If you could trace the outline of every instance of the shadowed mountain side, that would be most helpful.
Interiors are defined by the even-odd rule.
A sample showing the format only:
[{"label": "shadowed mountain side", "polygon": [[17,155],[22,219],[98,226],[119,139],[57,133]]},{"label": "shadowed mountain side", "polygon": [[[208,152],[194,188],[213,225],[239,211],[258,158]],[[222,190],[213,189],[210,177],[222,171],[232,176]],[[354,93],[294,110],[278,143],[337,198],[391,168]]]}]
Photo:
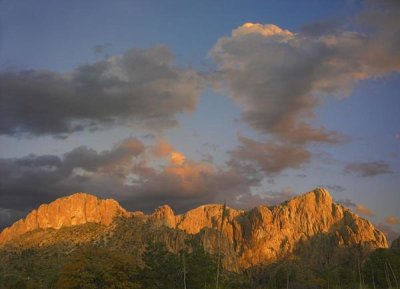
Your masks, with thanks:
[{"label": "shadowed mountain side", "polygon": [[[103,242],[105,246],[129,247],[147,237],[144,235],[164,236],[161,240],[171,251],[178,252],[184,245],[184,240],[198,238],[204,248],[211,253],[216,253],[218,249],[218,230],[221,224],[222,205],[204,205],[177,216],[168,205],[161,206],[151,215],[127,212],[112,200],[100,200],[93,196],[82,193],[59,199],[48,205],[42,205],[25,219],[4,230],[0,235],[0,241],[5,248],[19,244],[24,247],[49,246],[60,242],[81,243]],[[386,237],[368,221],[359,217],[343,206],[333,202],[329,192],[324,189],[315,190],[273,207],[259,206],[247,212],[230,208],[226,210],[221,244],[226,268],[235,271],[262,264],[267,264],[290,255],[302,244],[314,239],[321,234],[325,236],[331,245],[336,248],[360,245],[370,248],[387,248]],[[96,225],[85,234],[74,230],[76,225]],[[59,229],[70,231],[64,239],[57,236]],[[135,250],[143,250],[145,246],[139,245]],[[120,221],[112,222],[113,218]]]},{"label": "shadowed mountain side", "polygon": [[400,249],[400,235],[398,238],[392,241],[391,248],[396,249]]}]

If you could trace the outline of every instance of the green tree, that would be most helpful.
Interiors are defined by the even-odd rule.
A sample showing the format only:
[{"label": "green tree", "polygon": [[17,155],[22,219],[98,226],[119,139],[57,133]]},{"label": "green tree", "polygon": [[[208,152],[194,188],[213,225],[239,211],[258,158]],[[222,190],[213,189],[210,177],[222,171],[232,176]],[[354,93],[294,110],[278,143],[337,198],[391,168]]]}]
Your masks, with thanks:
[{"label": "green tree", "polygon": [[145,262],[145,266],[139,272],[141,281],[143,288],[150,289],[175,289],[183,286],[183,271],[179,256],[168,251],[163,244],[155,243],[149,245],[143,256],[143,261]]},{"label": "green tree", "polygon": [[398,284],[400,280],[400,249],[378,249],[371,254],[365,263],[362,270],[365,279],[365,283],[369,285],[370,288],[373,288],[374,283],[376,288],[388,288],[390,284],[394,288],[398,287],[400,284]]},{"label": "green tree", "polygon": [[118,252],[100,248],[91,247],[86,249],[77,251],[67,260],[62,269],[57,284],[57,288],[60,289],[128,289],[140,288],[137,279],[137,274],[136,265],[130,257]]},{"label": "green tree", "polygon": [[195,246],[192,252],[188,255],[187,260],[187,280],[188,288],[193,289],[215,288],[215,273],[216,263],[214,259],[211,255],[204,251],[203,247],[199,246]]}]

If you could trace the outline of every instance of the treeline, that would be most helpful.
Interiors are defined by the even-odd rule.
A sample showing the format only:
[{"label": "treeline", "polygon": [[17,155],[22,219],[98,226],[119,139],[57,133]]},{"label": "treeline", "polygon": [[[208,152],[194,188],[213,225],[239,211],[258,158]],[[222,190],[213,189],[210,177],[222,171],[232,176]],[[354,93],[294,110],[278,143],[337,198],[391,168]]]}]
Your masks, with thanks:
[{"label": "treeline", "polygon": [[363,258],[356,254],[352,254],[349,249],[348,255],[342,257],[341,263],[327,265],[321,264],[315,265],[315,260],[311,260],[294,256],[285,259],[260,268],[250,268],[248,274],[250,277],[252,288],[263,289],[370,289],[400,289],[400,249],[377,249]]},{"label": "treeline", "polygon": [[[135,252],[123,252],[102,247],[90,246],[79,249],[73,252],[64,260],[57,262],[48,258],[34,261],[34,253],[25,252],[12,262],[15,270],[0,271],[0,289],[7,289],[132,289],[136,288],[155,289],[175,289],[179,288],[200,289],[216,288],[216,278],[217,258],[209,254],[200,246],[192,246],[187,250],[181,250],[178,254],[170,253],[162,243],[153,243],[148,246],[140,261],[135,257]],[[248,285],[242,275],[222,270],[220,274],[219,289],[233,289],[248,288]],[[47,265],[45,259],[50,259]],[[20,259],[19,263],[14,261]]]},{"label": "treeline", "polygon": [[[122,251],[99,246],[85,246],[66,254],[61,254],[57,249],[48,254],[32,250],[28,250],[14,255],[6,255],[0,256],[2,264],[7,264],[0,268],[0,289],[130,289],[134,288],[151,289],[199,289],[216,288],[217,267],[218,257],[205,252],[202,246],[198,244],[189,244],[185,250],[181,250],[177,253],[172,253],[161,243],[151,243],[146,246],[146,251],[138,256],[138,252]],[[221,270],[219,276],[218,289],[324,289],[381,289],[394,288],[399,289],[400,273],[400,249],[378,249],[363,260],[348,258],[346,262],[333,266],[326,267],[322,266],[316,267],[305,260],[297,257],[290,258],[262,267],[252,268],[240,274]]]}]

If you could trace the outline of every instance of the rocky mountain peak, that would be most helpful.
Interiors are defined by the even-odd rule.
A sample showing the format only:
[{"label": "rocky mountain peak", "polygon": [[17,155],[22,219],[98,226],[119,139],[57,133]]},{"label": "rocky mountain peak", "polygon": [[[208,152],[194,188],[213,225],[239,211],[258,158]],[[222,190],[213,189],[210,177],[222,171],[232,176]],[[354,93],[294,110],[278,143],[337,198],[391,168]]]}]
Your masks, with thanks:
[{"label": "rocky mountain peak", "polygon": [[175,228],[176,224],[176,218],[174,213],[171,207],[167,205],[162,205],[156,209],[152,215],[153,218],[160,220],[167,226],[171,228]]},{"label": "rocky mountain peak", "polygon": [[62,227],[66,227],[88,223],[96,223],[107,226],[112,223],[114,217],[119,216],[128,217],[130,214],[120,206],[118,202],[112,199],[100,199],[93,195],[85,193],[75,193],[75,194],[57,199],[49,204],[43,204],[28,214],[26,218],[18,221],[11,226],[3,230],[0,234],[0,244],[12,239],[27,232],[39,229],[59,229]]},{"label": "rocky mountain peak", "polygon": [[[343,206],[335,203],[327,190],[322,188],[317,189],[291,199],[275,206],[269,206],[261,205],[249,211],[240,210],[227,207],[222,230],[222,241],[227,255],[230,259],[229,264],[235,268],[247,268],[258,264],[269,263],[291,254],[299,250],[308,254],[316,254],[314,249],[315,243],[328,241],[330,248],[326,248],[319,244],[315,245],[328,250],[356,245],[364,245],[371,248],[387,248],[387,241],[385,235],[374,227],[369,221],[361,218]],[[137,218],[141,218],[142,222],[153,222],[172,229],[182,231],[186,234],[199,236],[204,247],[211,252],[217,252],[217,232],[221,227],[223,204],[212,204],[200,206],[177,216],[169,205],[164,205],[157,208],[153,214],[147,216],[140,212],[132,213],[127,212],[114,200],[103,200],[91,195],[83,193],[78,193],[67,197],[61,198],[49,204],[42,205],[36,210],[32,211],[26,218],[15,223],[0,234],[0,244],[4,243],[27,232],[39,229],[58,229],[88,223],[96,223],[106,226],[110,225],[116,216]]]}]

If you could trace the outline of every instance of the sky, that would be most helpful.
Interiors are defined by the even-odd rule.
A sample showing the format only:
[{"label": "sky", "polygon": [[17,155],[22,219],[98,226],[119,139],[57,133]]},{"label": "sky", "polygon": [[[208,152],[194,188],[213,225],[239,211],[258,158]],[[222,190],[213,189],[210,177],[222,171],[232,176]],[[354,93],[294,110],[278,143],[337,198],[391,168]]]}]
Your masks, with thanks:
[{"label": "sky", "polygon": [[117,200],[127,209],[149,212],[167,202],[178,214],[202,204],[227,202],[229,206],[246,209],[262,204],[273,205],[318,187],[326,187],[335,200],[372,222],[392,239],[400,234],[400,3],[394,0],[292,1],[210,1],[32,1],[1,0],[0,5],[0,229],[10,225],[36,207],[59,197],[82,191]]}]

